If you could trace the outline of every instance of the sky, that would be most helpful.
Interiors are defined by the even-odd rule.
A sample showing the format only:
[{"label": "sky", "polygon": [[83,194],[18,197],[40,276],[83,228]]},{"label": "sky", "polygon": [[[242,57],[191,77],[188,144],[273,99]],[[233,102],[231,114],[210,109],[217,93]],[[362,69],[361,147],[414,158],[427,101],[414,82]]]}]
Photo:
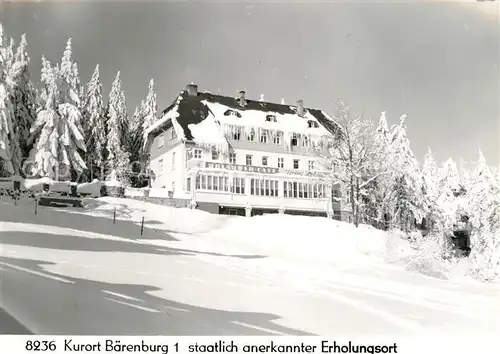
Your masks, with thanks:
[{"label": "sky", "polygon": [[59,2],[0,2],[0,19],[8,35],[18,41],[22,32],[27,34],[33,79],[39,81],[41,55],[54,62],[60,61],[67,39],[72,38],[74,59],[78,62],[82,82],[88,82],[95,67],[99,63],[104,92],[107,97],[115,73],[120,70],[130,113],[146,96],[149,79],[154,78],[159,109],[166,108],[191,81],[199,85],[199,90],[233,96],[243,88],[250,99],[258,99],[262,93],[267,101],[294,103],[301,98],[307,107],[319,108],[332,115],[335,111],[335,103],[340,97],[353,111],[377,122],[382,111],[387,112],[389,124],[396,124],[402,114],[407,114],[407,127],[413,150],[420,161],[430,145],[439,162],[448,158],[476,160],[480,148],[491,166],[500,164],[500,22],[499,7],[493,3],[392,1],[313,2],[297,1],[249,2],[235,1],[131,2],[73,1]]}]

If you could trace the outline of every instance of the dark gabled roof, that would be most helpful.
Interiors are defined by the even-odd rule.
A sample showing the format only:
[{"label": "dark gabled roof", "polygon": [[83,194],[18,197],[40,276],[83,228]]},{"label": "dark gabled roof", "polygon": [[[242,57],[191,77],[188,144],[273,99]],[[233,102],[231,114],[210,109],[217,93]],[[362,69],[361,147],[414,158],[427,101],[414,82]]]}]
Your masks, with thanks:
[{"label": "dark gabled roof", "polygon": [[[296,115],[295,107],[289,105],[251,100],[245,99],[246,104],[244,108],[240,106],[237,98],[212,94],[207,92],[200,92],[195,96],[189,96],[186,91],[182,91],[176,101],[162,111],[160,118],[177,106],[177,111],[179,115],[177,119],[178,124],[182,127],[186,140],[191,141],[193,136],[188,126],[192,124],[197,124],[203,121],[211,111],[202,101],[207,101],[211,103],[217,103],[238,111],[255,110],[264,112]],[[338,126],[332,119],[328,117],[319,109],[305,108],[325,129],[333,135],[338,135]],[[161,130],[161,128],[151,132],[152,135]]]}]

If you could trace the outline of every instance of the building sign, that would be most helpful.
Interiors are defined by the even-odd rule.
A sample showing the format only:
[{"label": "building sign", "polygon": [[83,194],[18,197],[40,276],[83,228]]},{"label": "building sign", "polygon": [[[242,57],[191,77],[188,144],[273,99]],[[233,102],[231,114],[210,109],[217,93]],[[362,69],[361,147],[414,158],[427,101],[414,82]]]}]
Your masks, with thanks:
[{"label": "building sign", "polygon": [[251,172],[269,174],[274,174],[278,173],[279,169],[277,168],[262,166],[235,165],[233,164],[225,163],[205,162],[205,167],[208,168],[220,169],[236,171],[247,172]]},{"label": "building sign", "polygon": [[289,175],[305,177],[324,178],[328,178],[329,174],[325,172],[317,172],[309,171],[295,170],[285,169],[287,170],[282,170],[282,173]]}]

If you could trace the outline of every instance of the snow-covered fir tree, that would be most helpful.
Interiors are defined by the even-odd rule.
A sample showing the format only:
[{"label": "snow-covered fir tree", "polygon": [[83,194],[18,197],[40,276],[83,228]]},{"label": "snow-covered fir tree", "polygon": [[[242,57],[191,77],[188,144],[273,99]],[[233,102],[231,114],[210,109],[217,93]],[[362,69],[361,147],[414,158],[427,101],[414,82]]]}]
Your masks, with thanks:
[{"label": "snow-covered fir tree", "polygon": [[106,127],[105,123],[106,115],[102,94],[102,85],[100,80],[99,65],[97,65],[91,79],[87,85],[84,93],[82,107],[82,114],[84,133],[86,145],[88,149],[86,162],[89,169],[91,180],[95,177],[103,180],[104,168],[104,151],[106,144]]},{"label": "snow-covered fir tree", "polygon": [[15,123],[14,131],[16,131],[17,141],[20,143],[18,148],[23,151],[18,153],[24,158],[29,152],[29,146],[26,145],[30,135],[30,129],[36,117],[36,106],[37,92],[31,80],[29,69],[29,65],[30,59],[27,52],[27,42],[26,35],[23,34],[19,45],[17,49],[14,62],[11,71],[13,86],[13,95]]},{"label": "snow-covered fir tree", "polygon": [[60,66],[53,67],[48,60],[42,57],[42,67],[41,80],[44,86],[43,94],[41,100],[43,106],[39,109],[36,120],[31,129],[32,137],[29,139],[34,141],[33,148],[30,153],[30,159],[35,162],[38,175],[53,178],[71,179],[76,174],[80,174],[86,169],[86,165],[81,156],[86,150],[81,122],[81,113],[79,109],[80,102],[78,95],[79,89],[72,59],[71,43],[69,39]]},{"label": "snow-covered fir tree", "polygon": [[471,242],[471,258],[473,275],[484,280],[495,280],[500,274],[500,191],[496,179],[492,174],[481,151],[480,150],[477,165],[472,175],[472,182],[470,191],[467,192],[468,209],[471,216],[470,221],[472,225]]},{"label": "snow-covered fir tree", "polygon": [[393,167],[392,162],[392,152],[390,148],[390,141],[391,139],[387,121],[386,112],[382,112],[380,117],[378,126],[375,133],[374,140],[374,146],[376,159],[374,161],[378,166],[378,171],[386,171],[371,185],[372,189],[371,193],[373,201],[373,205],[376,212],[374,216],[378,226],[384,228],[388,227],[389,220],[391,220],[392,211],[391,207],[392,203],[391,199],[393,188],[393,183],[392,176],[390,172]]},{"label": "snow-covered fir tree", "polygon": [[144,131],[150,127],[150,126],[156,122],[157,118],[157,105],[156,94],[154,86],[154,81],[155,80],[151,79],[148,86],[148,93],[146,99],[142,105],[141,103],[141,108],[142,112],[141,113],[143,117],[143,129]]},{"label": "snow-covered fir tree", "polygon": [[120,72],[118,72],[111,88],[107,110],[107,120],[106,124],[107,130],[107,140],[105,162],[106,160],[107,179],[117,181],[125,185],[129,183],[128,179],[129,173],[128,169],[129,165],[129,155],[123,144],[124,139],[123,135],[123,127],[127,119],[127,110],[125,98],[120,77]]},{"label": "snow-covered fir tree", "polygon": [[423,185],[424,193],[424,199],[425,201],[427,214],[425,216],[426,225],[424,225],[426,228],[431,229],[438,226],[440,211],[438,203],[437,203],[439,195],[438,176],[438,170],[436,161],[433,153],[430,147],[429,147],[424,159],[422,170]]},{"label": "snow-covered fir tree", "polygon": [[391,172],[394,190],[391,198],[394,202],[393,209],[394,211],[393,220],[402,230],[411,231],[414,221],[420,223],[425,215],[425,203],[423,199],[423,187],[421,171],[410,145],[410,141],[407,136],[405,123],[406,115],[403,115],[400,119],[400,124],[392,126],[392,134],[390,148],[391,161],[393,167]]},{"label": "snow-covered fir tree", "polygon": [[67,42],[66,48],[64,52],[59,70],[60,82],[60,86],[61,98],[62,102],[70,104],[79,109],[81,104],[80,101],[80,80],[78,74],[77,64],[73,61],[72,56],[72,41],[70,37]]},{"label": "snow-covered fir tree", "polygon": [[144,182],[140,172],[144,172],[146,165],[144,160],[143,162],[144,133],[143,126],[144,120],[143,109],[141,108],[144,104],[143,100],[140,106],[135,109],[134,113],[129,122],[129,133],[127,137],[127,150],[132,164],[131,168],[132,172],[131,181],[132,186],[137,187],[144,187]]},{"label": "snow-covered fir tree", "polygon": [[10,72],[12,64],[11,52],[12,46],[7,44],[7,39],[4,32],[2,24],[0,22],[0,175],[10,175],[18,173],[19,169],[19,157],[15,147],[19,145],[15,133],[15,125],[14,106],[12,100],[12,88],[13,84],[11,79]]}]

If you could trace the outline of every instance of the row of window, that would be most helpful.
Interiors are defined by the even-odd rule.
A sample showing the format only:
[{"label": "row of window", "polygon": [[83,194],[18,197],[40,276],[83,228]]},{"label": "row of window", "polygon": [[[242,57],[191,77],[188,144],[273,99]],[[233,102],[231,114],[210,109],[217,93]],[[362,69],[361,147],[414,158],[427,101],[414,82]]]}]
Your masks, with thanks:
[{"label": "row of window", "polygon": [[250,189],[251,195],[264,196],[275,196],[275,197],[279,196],[279,181],[275,180],[250,179],[250,183],[251,185]]},{"label": "row of window", "polygon": [[[195,186],[196,190],[202,190],[217,191],[230,192],[236,194],[245,194],[245,179],[243,178],[235,177],[231,178],[226,176],[221,176],[205,174],[201,174],[196,177]],[[190,177],[187,180],[187,191],[190,191]]]},{"label": "row of window", "polygon": [[[258,128],[251,128],[249,132],[243,135],[244,127],[233,125],[226,125],[226,131],[228,131],[228,135],[235,140],[242,140],[242,138],[246,138],[246,140],[254,142],[258,141],[261,143],[269,143],[271,142],[278,145],[282,144],[284,135],[283,131]],[[291,140],[291,146],[299,146],[310,147],[310,137],[304,134],[293,133]],[[177,137],[175,129],[171,128],[167,133],[160,134],[157,139],[157,147],[160,148],[164,146],[165,142],[165,135],[169,135],[170,141]],[[320,126],[316,121],[308,120],[308,128],[317,128]],[[271,122],[276,122],[276,116],[268,115],[265,120]]]},{"label": "row of window", "polygon": [[[187,160],[190,160],[191,158],[200,159],[202,158],[202,149],[195,149],[191,152],[188,152]],[[245,155],[245,164],[248,166],[254,166],[254,156],[249,154]],[[229,156],[229,164],[236,164],[237,162],[236,153],[230,151]],[[269,160],[270,160],[268,156],[261,156],[261,166],[269,166]],[[277,157],[277,168],[284,168],[284,157]],[[300,159],[293,159],[293,169],[300,169]],[[314,170],[315,166],[313,160],[309,160],[307,167],[309,171]],[[212,152],[212,160],[219,160],[219,153],[214,149]]]},{"label": "row of window", "polygon": [[[196,177],[195,190],[202,190],[228,192],[236,194],[245,194],[245,178],[212,175],[208,174],[201,174]],[[322,198],[326,197],[326,185],[320,183],[314,184],[308,183],[283,181],[283,196],[286,198],[300,198],[305,199]],[[250,195],[261,196],[279,197],[279,181],[269,179],[250,179]],[[191,191],[191,179],[187,177],[187,191]]]},{"label": "row of window", "polygon": [[302,198],[307,199],[318,198],[322,198],[326,197],[326,186],[323,184],[313,184],[298,182],[283,182],[283,192],[285,198]]},{"label": "row of window", "polygon": [[[251,128],[247,132],[242,126],[230,125],[226,125],[225,130],[226,130],[226,134],[234,140],[245,140],[253,142],[268,143],[273,143],[280,146],[284,141],[284,131],[259,128]],[[290,142],[291,146],[296,146],[311,147],[311,137],[305,134],[293,133]],[[313,126],[318,124],[317,122],[311,121]]]},{"label": "row of window", "polygon": [[[239,112],[232,110],[228,110],[223,114],[226,116],[234,116],[238,118],[242,118],[242,116]],[[267,122],[271,122],[276,123],[278,122],[276,115],[271,114],[267,114],[266,117],[265,121]],[[319,128],[319,123],[316,121],[312,120],[308,120],[307,123],[308,124],[308,128]]]}]

